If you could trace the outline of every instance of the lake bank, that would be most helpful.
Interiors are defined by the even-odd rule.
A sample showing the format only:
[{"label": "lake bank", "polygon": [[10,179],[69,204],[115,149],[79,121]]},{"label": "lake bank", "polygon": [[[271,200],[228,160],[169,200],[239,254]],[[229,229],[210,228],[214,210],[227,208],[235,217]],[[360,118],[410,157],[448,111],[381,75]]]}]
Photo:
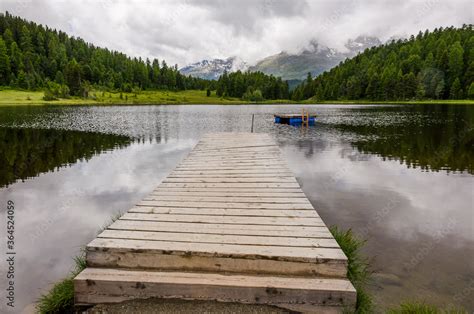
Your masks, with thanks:
[{"label": "lake bank", "polygon": [[277,100],[267,100],[257,103],[230,97],[218,97],[213,90],[210,96],[206,96],[206,90],[166,91],[159,90],[153,91],[142,91],[138,93],[111,92],[101,91],[92,91],[87,99],[76,97],[47,101],[43,99],[44,91],[34,91],[5,89],[0,91],[0,106],[13,106],[26,105],[33,106],[56,105],[60,106],[71,105],[161,105],[189,105],[187,104],[202,105],[214,104],[221,105],[240,105],[256,104],[261,105],[284,104],[303,104],[307,105],[314,104],[358,104],[371,105],[378,104],[383,105],[396,104],[445,104],[468,105],[474,105],[474,100],[427,100],[405,101],[387,101],[343,100],[328,101],[306,100],[301,102],[297,102],[285,99]]}]

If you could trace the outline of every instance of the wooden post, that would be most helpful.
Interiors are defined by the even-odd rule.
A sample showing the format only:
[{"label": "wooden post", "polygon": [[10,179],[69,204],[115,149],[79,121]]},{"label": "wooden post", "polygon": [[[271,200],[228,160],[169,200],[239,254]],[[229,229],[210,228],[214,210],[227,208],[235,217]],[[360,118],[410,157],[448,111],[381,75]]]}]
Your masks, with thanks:
[{"label": "wooden post", "polygon": [[252,114],[252,120],[251,129],[251,133],[253,133],[254,127],[254,114]]},{"label": "wooden post", "polygon": [[309,127],[309,111],[305,111],[304,107],[302,110],[302,126],[306,126]]}]

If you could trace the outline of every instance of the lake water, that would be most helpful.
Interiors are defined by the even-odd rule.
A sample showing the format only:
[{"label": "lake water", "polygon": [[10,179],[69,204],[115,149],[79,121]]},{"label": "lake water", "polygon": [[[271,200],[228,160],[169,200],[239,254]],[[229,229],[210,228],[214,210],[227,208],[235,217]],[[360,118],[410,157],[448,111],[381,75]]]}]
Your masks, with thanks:
[{"label": "lake water", "polygon": [[[89,242],[114,214],[125,211],[150,192],[196,144],[202,134],[215,131],[250,131],[251,115],[255,114],[255,132],[270,132],[276,139],[304,191],[326,223],[352,229],[368,240],[364,252],[371,259],[374,274],[370,289],[380,309],[396,304],[403,300],[417,299],[443,306],[449,304],[460,305],[470,312],[474,310],[474,107],[454,105],[380,106],[318,105],[304,107],[319,115],[316,126],[306,129],[273,123],[273,113],[301,113],[301,105],[179,106],[29,107],[0,107],[0,191],[2,236],[6,228],[6,206],[8,199],[15,202],[16,269],[15,296],[15,312],[31,310],[33,302],[55,282],[66,276],[73,266],[73,258]],[[1,269],[1,312],[5,312],[5,271],[4,262]],[[6,245],[2,243],[0,252],[4,261]]]}]

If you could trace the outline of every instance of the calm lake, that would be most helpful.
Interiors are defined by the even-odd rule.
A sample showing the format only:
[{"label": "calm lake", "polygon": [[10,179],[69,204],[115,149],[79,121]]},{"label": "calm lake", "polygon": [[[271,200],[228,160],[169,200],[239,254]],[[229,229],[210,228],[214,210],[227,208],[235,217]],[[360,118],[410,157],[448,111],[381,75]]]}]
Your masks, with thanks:
[{"label": "calm lake", "polygon": [[[183,105],[179,106],[31,107],[0,107],[0,190],[2,239],[5,239],[7,200],[15,201],[15,209],[15,312],[31,310],[33,302],[55,282],[66,276],[73,266],[73,258],[116,213],[125,211],[150,192],[196,144],[202,134],[215,131],[250,131],[251,115],[255,114],[254,132],[268,132],[275,137],[304,191],[326,223],[352,229],[367,240],[365,255],[371,258],[374,274],[370,289],[381,310],[404,300],[417,299],[444,306],[448,304],[460,305],[470,312],[474,309],[474,107],[458,105],[372,106],[326,105],[304,106],[319,115],[316,125],[307,129],[273,123],[273,113],[301,113],[301,105],[256,105],[234,106]],[[2,278],[0,313],[6,311],[4,282]],[[2,261],[5,256],[5,243],[1,243]],[[0,276],[5,279],[6,267],[2,267]]]}]

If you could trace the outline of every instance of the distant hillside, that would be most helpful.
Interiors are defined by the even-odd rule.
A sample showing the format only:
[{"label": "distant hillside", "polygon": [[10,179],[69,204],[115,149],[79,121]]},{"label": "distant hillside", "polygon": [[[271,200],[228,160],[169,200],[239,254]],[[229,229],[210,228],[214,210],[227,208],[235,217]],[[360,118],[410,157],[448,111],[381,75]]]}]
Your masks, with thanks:
[{"label": "distant hillside", "polygon": [[79,38],[72,37],[61,31],[54,30],[7,13],[0,13],[0,86],[8,86],[24,89],[39,89],[51,86],[53,82],[61,86],[61,94],[84,95],[91,86],[101,87],[109,89],[131,90],[136,88],[151,89],[179,90],[204,88],[208,86],[208,82],[200,79],[184,76],[177,70],[177,66],[168,66],[164,60],[160,62],[156,59],[150,61],[139,58],[132,58],[122,53],[95,46]]},{"label": "distant hillside", "polygon": [[341,52],[334,49],[322,46],[316,42],[312,42],[309,48],[297,54],[291,54],[284,52],[264,58],[255,65],[248,68],[251,71],[260,71],[266,74],[271,74],[280,77],[285,80],[304,80],[309,72],[314,77],[325,71],[330,69],[349,57],[354,57],[357,53],[373,46],[377,46],[381,44],[380,40],[374,37],[360,36],[353,40],[349,40],[345,45],[347,50],[345,52]]},{"label": "distant hillside", "polygon": [[316,100],[357,100],[361,99],[374,100],[442,99],[457,99],[474,98],[474,33],[472,25],[465,25],[461,28],[439,28],[430,33],[428,30],[408,39],[400,39],[381,46],[369,49],[312,80],[311,78],[294,90],[292,94],[292,100],[301,100],[313,97]]},{"label": "distant hillside", "polygon": [[203,60],[184,67],[179,70],[182,74],[209,80],[216,80],[225,72],[235,72],[239,70],[243,71],[247,69],[247,64],[239,58],[235,57],[230,57],[226,59]]}]

